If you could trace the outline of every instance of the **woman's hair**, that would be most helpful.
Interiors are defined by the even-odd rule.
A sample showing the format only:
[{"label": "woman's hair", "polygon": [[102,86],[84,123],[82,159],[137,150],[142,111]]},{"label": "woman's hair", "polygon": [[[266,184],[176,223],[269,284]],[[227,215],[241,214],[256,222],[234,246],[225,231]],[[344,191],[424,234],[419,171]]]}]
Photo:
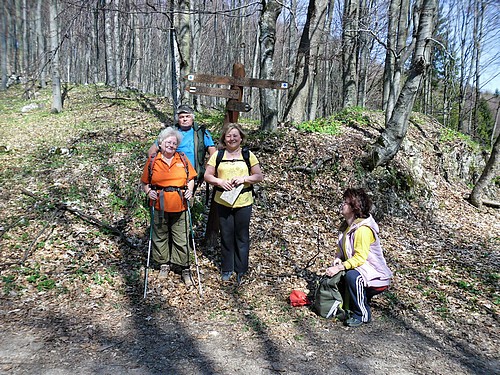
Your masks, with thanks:
[{"label": "woman's hair", "polygon": [[181,142],[182,138],[182,134],[176,129],[172,127],[168,127],[163,130],[162,130],[158,136],[158,145],[161,146],[161,143],[167,138],[172,137],[170,136],[175,136],[177,140],[177,146],[179,146]]},{"label": "woman's hair", "polygon": [[343,195],[344,202],[350,205],[356,219],[359,218],[365,218],[369,217],[372,206],[371,200],[365,191],[361,188],[348,188]]},{"label": "woman's hair", "polygon": [[227,133],[236,128],[239,132],[242,140],[242,144],[245,141],[246,137],[246,135],[239,123],[229,123],[225,125],[224,124],[222,131],[219,141],[219,148],[224,148],[226,145],[225,141],[225,137]]}]

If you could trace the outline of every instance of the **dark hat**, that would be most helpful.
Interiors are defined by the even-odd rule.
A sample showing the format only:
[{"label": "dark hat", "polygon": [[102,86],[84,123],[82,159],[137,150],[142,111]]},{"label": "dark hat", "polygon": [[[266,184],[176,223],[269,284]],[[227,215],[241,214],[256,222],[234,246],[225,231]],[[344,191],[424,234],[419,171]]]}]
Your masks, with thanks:
[{"label": "dark hat", "polygon": [[194,111],[190,106],[186,105],[182,105],[177,108],[176,113],[178,115],[183,113],[194,114]]}]

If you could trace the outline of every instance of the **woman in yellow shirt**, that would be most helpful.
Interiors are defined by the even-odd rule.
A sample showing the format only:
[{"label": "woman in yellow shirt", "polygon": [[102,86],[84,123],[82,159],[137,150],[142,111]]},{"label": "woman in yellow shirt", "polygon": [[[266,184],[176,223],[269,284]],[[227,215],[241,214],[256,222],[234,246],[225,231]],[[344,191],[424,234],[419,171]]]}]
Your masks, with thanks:
[{"label": "woman in yellow shirt", "polygon": [[[243,276],[248,270],[249,247],[250,243],[249,232],[249,227],[253,201],[251,185],[263,181],[263,176],[259,162],[253,153],[249,150],[249,159],[250,169],[243,157],[241,145],[246,136],[239,124],[235,123],[230,123],[224,126],[220,140],[220,144],[224,150],[224,154],[219,165],[217,166],[217,152],[210,157],[204,177],[207,182],[216,187],[216,194],[214,200],[217,205],[221,238],[221,253],[222,257],[221,272],[223,281],[229,281],[234,271],[237,275],[237,280],[240,285]],[[231,191],[238,197],[233,201],[234,197],[226,197]]]}]

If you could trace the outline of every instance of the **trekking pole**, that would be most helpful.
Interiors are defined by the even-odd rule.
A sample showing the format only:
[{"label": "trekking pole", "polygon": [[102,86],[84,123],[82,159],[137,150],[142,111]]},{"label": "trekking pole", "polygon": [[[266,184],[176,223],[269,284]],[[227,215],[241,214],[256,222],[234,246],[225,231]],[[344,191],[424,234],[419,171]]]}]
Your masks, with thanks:
[{"label": "trekking pole", "polygon": [[201,282],[200,273],[197,255],[196,250],[195,239],[193,227],[189,199],[187,202],[187,214],[188,212],[190,230],[192,238],[193,246],[193,251],[195,259],[195,262],[197,274],[199,293],[201,298],[203,298],[203,294]]},{"label": "trekking pole", "polygon": [[151,209],[151,219],[150,232],[148,248],[147,262],[145,271],[144,292],[143,297],[145,300],[147,292],[148,276],[148,271],[150,264],[150,259],[152,244],[152,237],[154,221],[154,204]]}]

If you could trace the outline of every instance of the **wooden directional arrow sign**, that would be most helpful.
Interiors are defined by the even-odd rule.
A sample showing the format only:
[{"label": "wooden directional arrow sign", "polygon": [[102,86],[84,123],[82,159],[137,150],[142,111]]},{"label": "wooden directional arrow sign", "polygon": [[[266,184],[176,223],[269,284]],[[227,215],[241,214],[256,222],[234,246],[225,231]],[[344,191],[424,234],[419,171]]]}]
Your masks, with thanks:
[{"label": "wooden directional arrow sign", "polygon": [[239,99],[240,91],[239,89],[232,89],[216,88],[200,86],[188,86],[185,90],[194,95],[203,95],[221,97],[232,99]]},{"label": "wooden directional arrow sign", "polygon": [[242,77],[221,76],[205,74],[190,74],[185,77],[188,81],[198,83],[214,84],[225,85],[230,85],[261,88],[278,89],[288,89],[289,87],[287,82],[274,80],[267,80],[250,78]]},{"label": "wooden directional arrow sign", "polygon": [[252,108],[248,103],[242,102],[232,101],[228,101],[227,105],[226,106],[226,110],[230,111],[245,112],[249,112]]}]

